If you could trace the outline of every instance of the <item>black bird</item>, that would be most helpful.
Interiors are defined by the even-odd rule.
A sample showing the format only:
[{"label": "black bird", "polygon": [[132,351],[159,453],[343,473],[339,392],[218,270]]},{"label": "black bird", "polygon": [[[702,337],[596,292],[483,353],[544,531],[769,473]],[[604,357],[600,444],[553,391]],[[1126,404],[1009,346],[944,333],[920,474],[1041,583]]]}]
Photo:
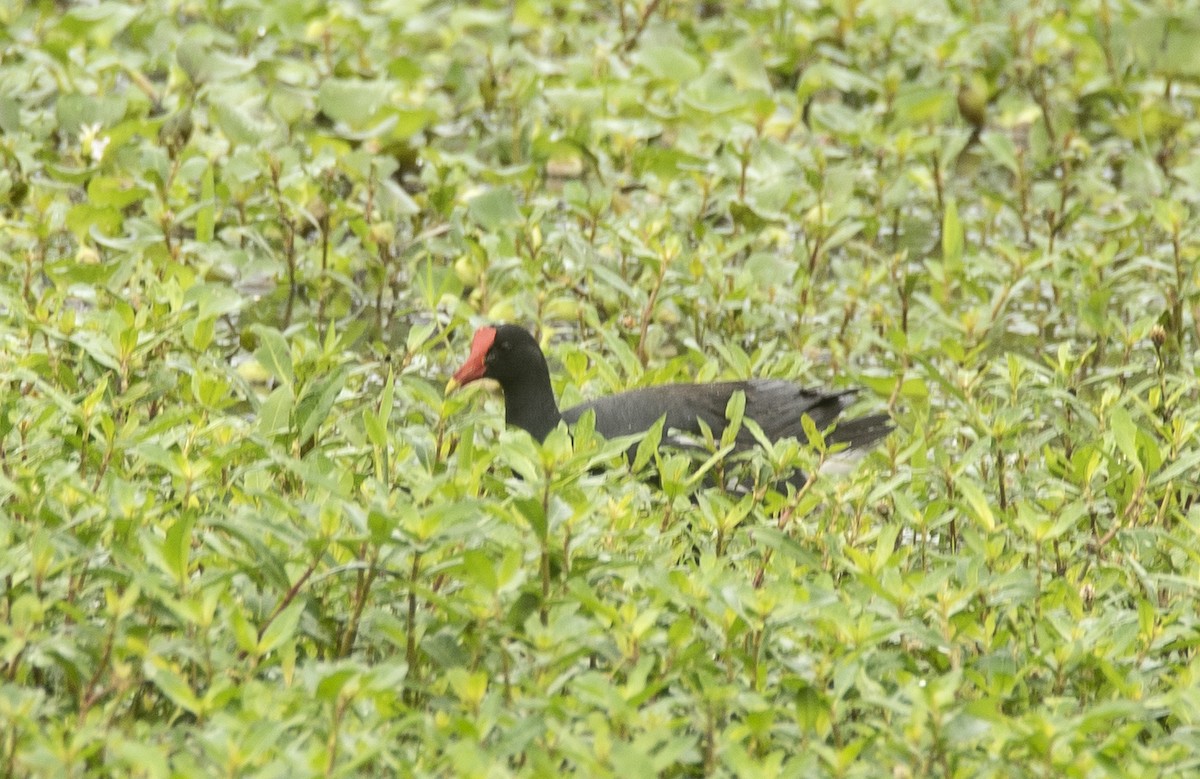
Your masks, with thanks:
[{"label": "black bird", "polygon": [[[603,397],[560,411],[553,394],[547,362],[535,338],[521,326],[507,324],[481,327],[475,334],[468,358],[447,385],[447,391],[486,377],[498,381],[504,394],[507,424],[524,429],[540,442],[563,420],[573,425],[587,409],[594,410],[595,430],[608,439],[643,432],[665,415],[664,440],[670,430],[692,437],[701,434],[700,419],[718,440],[727,426],[726,409],[731,396],[740,389],[745,395],[744,418],[753,419],[772,442],[789,437],[807,441],[800,418],[806,413],[820,431],[829,428],[852,402],[857,390],[828,391],[804,388],[788,380],[756,379],[699,384],[685,383],[654,386]],[[875,414],[842,421],[826,438],[826,444],[845,444],[848,449],[861,449],[884,437],[892,428],[886,414]],[[744,428],[738,432],[734,449],[741,450],[755,446],[754,436]]]}]

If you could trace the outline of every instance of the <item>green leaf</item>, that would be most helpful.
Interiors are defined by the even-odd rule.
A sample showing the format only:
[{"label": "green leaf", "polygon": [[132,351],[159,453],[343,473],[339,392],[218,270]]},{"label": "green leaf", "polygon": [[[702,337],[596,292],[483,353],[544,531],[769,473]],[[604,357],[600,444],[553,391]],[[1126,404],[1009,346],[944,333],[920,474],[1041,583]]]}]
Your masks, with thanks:
[{"label": "green leaf", "polygon": [[216,102],[212,108],[218,125],[229,140],[236,145],[256,146],[267,138],[271,128],[262,120],[254,116],[244,107],[225,102]]},{"label": "green leaf", "polygon": [[16,98],[9,96],[0,97],[0,132],[7,134],[15,134],[21,129],[20,110],[21,104]]},{"label": "green leaf", "polygon": [[894,105],[897,122],[902,126],[921,126],[941,120],[950,113],[955,102],[953,94],[944,87],[913,84],[903,86],[895,100]]},{"label": "green leaf", "polygon": [[297,436],[300,441],[307,441],[315,433],[317,429],[329,416],[330,411],[342,390],[350,369],[343,366],[332,375],[311,385],[297,404],[295,412],[295,419],[298,430]]},{"label": "green leaf", "polygon": [[[253,70],[255,63],[254,59],[233,57],[215,48],[211,39],[211,31],[202,25],[197,25],[180,42],[175,51],[177,61],[194,84],[202,84],[235,79],[245,76]],[[222,105],[219,101],[215,105]]]},{"label": "green leaf", "polygon": [[167,532],[163,547],[163,557],[176,581],[181,587],[185,585],[189,576],[189,567],[192,542],[192,532],[195,521],[194,517],[190,515],[185,515],[173,523]]},{"label": "green leaf", "polygon": [[491,593],[495,593],[499,586],[499,580],[493,563],[490,557],[480,549],[470,549],[463,552],[462,572],[465,577],[473,581]]},{"label": "green leaf", "polygon": [[699,61],[678,47],[670,45],[653,45],[640,48],[634,58],[636,63],[651,73],[654,77],[678,83],[686,83],[698,77],[703,70]]},{"label": "green leaf", "polygon": [[812,447],[819,452],[823,452],[827,451],[827,445],[825,440],[824,431],[817,428],[815,423],[811,416],[806,413],[801,416],[801,423],[808,445]]},{"label": "green leaf", "polygon": [[290,430],[294,399],[291,388],[286,384],[275,389],[262,403],[259,409],[258,420],[258,426],[260,431],[265,434],[275,434],[284,433]]},{"label": "green leaf", "polygon": [[523,218],[513,193],[508,188],[493,188],[469,200],[468,212],[472,220],[484,230],[495,231],[521,223]]},{"label": "green leaf", "polygon": [[470,672],[462,668],[452,668],[447,672],[446,676],[451,688],[463,703],[472,708],[476,707],[482,702],[487,690],[488,675],[482,671]]},{"label": "green leaf", "polygon": [[390,367],[379,397],[378,407],[381,420],[385,422],[390,419],[394,409],[395,385],[395,373]]},{"label": "green leaf", "polygon": [[[119,235],[125,220],[118,209],[106,206],[98,207],[89,203],[81,203],[70,208],[66,222],[69,229],[80,238],[91,235],[93,231],[108,237]],[[97,280],[107,277],[111,270],[100,266],[82,266],[74,265],[71,269],[73,279],[82,281],[84,277],[80,274],[92,272]]]},{"label": "green leaf", "polygon": [[77,133],[84,125],[97,125],[107,127],[117,122],[123,118],[127,109],[127,99],[119,93],[101,97],[94,97],[77,93],[69,93],[59,96],[55,104],[59,127],[66,132]]},{"label": "green leaf", "polygon": [[276,329],[262,325],[255,325],[250,329],[259,339],[259,347],[255,350],[254,355],[258,362],[283,384],[289,387],[295,382],[294,369],[290,349],[282,334]]},{"label": "green leaf", "polygon": [[[690,490],[700,485],[709,471],[718,463],[722,461],[728,454],[734,450],[734,445],[729,445],[723,446],[707,458],[701,466],[692,472],[689,478],[686,479],[684,486]],[[690,459],[685,457],[682,459],[690,461]]]},{"label": "green leaf", "polygon": [[203,243],[209,243],[213,240],[215,227],[216,200],[214,171],[213,166],[209,165],[205,169],[201,182],[200,206],[196,213],[196,241]]},{"label": "green leaf", "polygon": [[523,498],[512,501],[519,515],[533,530],[538,539],[546,540],[548,532],[548,523],[546,513],[541,500],[537,498]]},{"label": "green leaf", "polygon": [[1142,466],[1137,445],[1137,428],[1128,411],[1123,407],[1118,406],[1113,408],[1110,414],[1109,421],[1115,443],[1128,462],[1138,467]]},{"label": "green leaf", "polygon": [[223,317],[238,312],[248,302],[243,296],[226,284],[209,283],[201,283],[191,287],[184,293],[184,302],[197,305],[197,319],[210,319]]},{"label": "green leaf", "polygon": [[981,135],[981,142],[994,159],[998,163],[1014,176],[1020,175],[1020,165],[1017,159],[1015,145],[1008,133],[994,132],[988,132]]},{"label": "green leaf", "polygon": [[632,468],[633,472],[640,472],[659,451],[665,423],[665,415],[657,420],[647,431],[638,445]]},{"label": "green leaf", "polygon": [[365,430],[372,446],[382,450],[387,448],[387,429],[380,416],[373,409],[367,408],[363,408],[362,415]]},{"label": "green leaf", "polygon": [[324,79],[317,93],[317,106],[332,119],[354,128],[362,128],[371,122],[390,98],[393,87],[390,82],[340,78]]},{"label": "green leaf", "polygon": [[877,575],[887,570],[888,562],[896,552],[896,544],[900,529],[899,523],[889,523],[880,528],[880,532],[876,540],[874,552],[872,556],[872,571]]},{"label": "green leaf", "polygon": [[316,689],[316,696],[319,700],[328,702],[335,701],[350,682],[359,676],[359,672],[354,669],[346,668],[340,668],[323,676],[318,683]]},{"label": "green leaf", "polygon": [[970,511],[980,523],[985,531],[989,533],[996,531],[996,520],[988,500],[984,495],[981,489],[973,482],[962,480],[956,486],[965,499]]},{"label": "green leaf", "polygon": [[264,656],[294,637],[305,605],[298,600],[293,602],[275,617],[263,632],[257,647],[258,656]]},{"label": "green leaf", "polygon": [[165,658],[155,655],[147,658],[143,665],[146,678],[153,684],[177,706],[193,714],[199,714],[202,709],[201,702],[183,676],[173,669]]},{"label": "green leaf", "polygon": [[947,272],[957,275],[961,274],[963,266],[964,240],[964,229],[959,217],[956,200],[948,197],[943,215],[942,230],[942,258]]},{"label": "green leaf", "polygon": [[722,434],[721,441],[721,446],[728,446],[733,444],[741,430],[743,417],[745,411],[746,399],[744,391],[738,390],[732,394],[725,409],[725,417],[728,424]]},{"label": "green leaf", "polygon": [[247,653],[252,653],[257,650],[258,642],[257,632],[247,618],[242,608],[236,605],[231,608],[230,620],[235,640],[240,650]]}]

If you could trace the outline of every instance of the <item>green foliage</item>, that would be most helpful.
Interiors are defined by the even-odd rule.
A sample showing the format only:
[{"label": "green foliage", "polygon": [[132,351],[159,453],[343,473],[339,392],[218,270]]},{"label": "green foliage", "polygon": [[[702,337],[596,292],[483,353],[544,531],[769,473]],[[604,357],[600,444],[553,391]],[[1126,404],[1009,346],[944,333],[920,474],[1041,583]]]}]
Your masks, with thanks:
[{"label": "green foliage", "polygon": [[[0,676],[0,776],[384,775],[1011,776],[1185,775],[1199,768],[1196,592],[1200,534],[1197,356],[1200,352],[1200,72],[1194,52],[1200,5],[1102,0],[1074,3],[643,2],[63,3],[16,1],[0,5]],[[838,453],[782,441],[731,464],[731,433],[686,453],[656,447],[665,432],[603,442],[586,419],[538,444],[502,426],[498,400],[440,389],[478,322],[524,322],[547,344],[563,403],[647,383],[765,375],[868,388],[862,409],[890,408],[898,430],[846,476],[821,472]],[[739,395],[726,411],[733,423],[761,438]]]}]

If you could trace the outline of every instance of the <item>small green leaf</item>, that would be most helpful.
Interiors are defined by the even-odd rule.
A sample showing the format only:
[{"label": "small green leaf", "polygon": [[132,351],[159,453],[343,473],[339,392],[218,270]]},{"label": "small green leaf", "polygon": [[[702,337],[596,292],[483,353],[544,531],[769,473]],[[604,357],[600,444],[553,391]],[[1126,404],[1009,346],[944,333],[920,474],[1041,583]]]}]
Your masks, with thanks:
[{"label": "small green leaf", "polygon": [[637,448],[632,470],[637,473],[643,469],[659,449],[665,424],[665,416],[658,419],[649,429],[643,437]]},{"label": "small green leaf", "polygon": [[875,549],[872,558],[873,567],[872,572],[877,574],[886,570],[888,562],[896,551],[896,543],[900,528],[899,523],[886,523],[881,527],[875,545]]},{"label": "small green leaf", "polygon": [[1116,445],[1131,464],[1141,466],[1137,445],[1137,428],[1127,410],[1123,407],[1118,406],[1113,408],[1110,414],[1110,425]]},{"label": "small green leaf", "polygon": [[108,377],[106,374],[95,386],[84,399],[81,404],[81,409],[84,417],[89,418],[93,417],[97,408],[107,392],[108,388]]},{"label": "small green leaf", "polygon": [[746,405],[746,399],[744,391],[738,390],[731,395],[725,410],[725,416],[728,423],[721,436],[721,446],[728,446],[734,443],[741,429]]},{"label": "small green leaf", "polygon": [[240,310],[247,302],[245,298],[234,289],[226,284],[216,283],[200,283],[189,288],[184,295],[185,302],[197,305],[197,317],[201,319],[217,318],[222,317]]},{"label": "small green leaf", "polygon": [[214,169],[212,165],[208,165],[201,179],[200,206],[196,213],[196,240],[201,243],[211,243],[214,237],[215,223],[215,188]]},{"label": "small green leaf", "polygon": [[145,660],[144,669],[147,679],[158,688],[175,705],[193,714],[198,714],[201,710],[201,702],[183,676],[173,669],[163,657],[153,656]]},{"label": "small green leaf", "polygon": [[267,654],[292,638],[296,631],[304,606],[302,602],[298,600],[292,603],[276,616],[263,632],[257,647],[257,652],[260,657]]},{"label": "small green leaf", "polygon": [[295,412],[298,439],[305,442],[315,433],[317,429],[329,416],[330,411],[344,385],[350,368],[342,367],[332,375],[311,385],[296,406]]},{"label": "small green leaf", "polygon": [[526,521],[539,539],[543,540],[547,537],[548,525],[546,513],[541,501],[536,498],[523,498],[512,501],[520,517]]},{"label": "small green leaf", "polygon": [[956,200],[948,197],[943,215],[942,232],[942,256],[943,262],[948,272],[957,274],[962,272],[964,247],[964,229],[959,217]]},{"label": "small green leaf", "polygon": [[1015,176],[1020,173],[1020,166],[1017,159],[1015,145],[1008,133],[996,132],[988,132],[981,135],[981,143],[990,153],[993,159],[1002,166],[1011,174]]},{"label": "small green leaf", "polygon": [[294,381],[294,369],[290,350],[286,341],[281,333],[276,329],[262,325],[254,325],[251,331],[259,338],[260,346],[255,350],[254,355],[258,362],[283,384],[290,387]]},{"label": "small green leaf", "polygon": [[975,483],[964,480],[957,485],[958,490],[964,497],[972,513],[987,532],[994,532],[996,528],[996,521],[990,505],[982,491]]},{"label": "small green leaf", "polygon": [[188,579],[190,555],[192,542],[192,532],[195,521],[194,516],[186,515],[173,523],[167,532],[163,547],[163,558],[179,585],[183,586]]},{"label": "small green leaf", "polygon": [[468,549],[463,553],[462,572],[465,577],[473,581],[491,593],[497,592],[499,581],[492,559],[481,549]]},{"label": "small green leaf", "polygon": [[365,429],[372,446],[382,450],[386,448],[387,444],[387,430],[379,415],[373,410],[369,408],[364,408],[362,414]]},{"label": "small green leaf", "polygon": [[258,644],[258,637],[256,631],[240,606],[235,606],[231,609],[230,620],[235,640],[240,650],[249,653],[255,652]]},{"label": "small green leaf", "polygon": [[360,674],[357,670],[348,668],[339,668],[323,676],[318,683],[316,689],[316,697],[322,701],[335,701],[348,684]]},{"label": "small green leaf", "polygon": [[453,668],[445,673],[451,687],[462,703],[472,708],[478,707],[486,694],[488,683],[487,674],[482,671],[469,672],[462,668]]},{"label": "small green leaf", "polygon": [[824,432],[816,427],[814,420],[807,413],[802,415],[801,420],[801,424],[808,444],[817,451],[824,453],[827,449]]},{"label": "small green leaf", "polygon": [[289,431],[291,424],[291,418],[294,402],[291,387],[284,385],[275,389],[260,406],[258,423],[260,431],[267,434],[275,434]]}]

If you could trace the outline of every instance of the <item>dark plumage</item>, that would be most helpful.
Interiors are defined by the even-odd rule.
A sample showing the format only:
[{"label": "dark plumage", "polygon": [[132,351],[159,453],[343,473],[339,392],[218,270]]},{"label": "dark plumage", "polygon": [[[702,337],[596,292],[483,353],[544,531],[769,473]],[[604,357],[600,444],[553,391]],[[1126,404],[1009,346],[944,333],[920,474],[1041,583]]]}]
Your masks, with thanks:
[{"label": "dark plumage", "polygon": [[[853,399],[856,390],[827,391],[806,389],[787,380],[759,379],[701,384],[671,384],[637,389],[592,400],[560,412],[554,397],[545,356],[530,333],[517,325],[482,327],[476,332],[468,359],[452,378],[448,389],[484,378],[496,379],[504,392],[507,424],[524,429],[541,442],[561,419],[572,425],[588,408],[594,411],[596,430],[608,439],[647,431],[661,416],[666,416],[664,431],[677,431],[688,436],[702,433],[697,420],[703,420],[718,440],[727,425],[726,405],[737,390],[745,392],[745,418],[753,419],[771,441],[789,437],[805,440],[801,419],[806,413],[821,431],[832,425]],[[841,422],[826,439],[828,444],[845,443],[850,448],[862,448],[885,436],[891,427],[886,415],[875,414]],[[744,427],[737,436],[736,449],[753,447],[754,438]]]}]

